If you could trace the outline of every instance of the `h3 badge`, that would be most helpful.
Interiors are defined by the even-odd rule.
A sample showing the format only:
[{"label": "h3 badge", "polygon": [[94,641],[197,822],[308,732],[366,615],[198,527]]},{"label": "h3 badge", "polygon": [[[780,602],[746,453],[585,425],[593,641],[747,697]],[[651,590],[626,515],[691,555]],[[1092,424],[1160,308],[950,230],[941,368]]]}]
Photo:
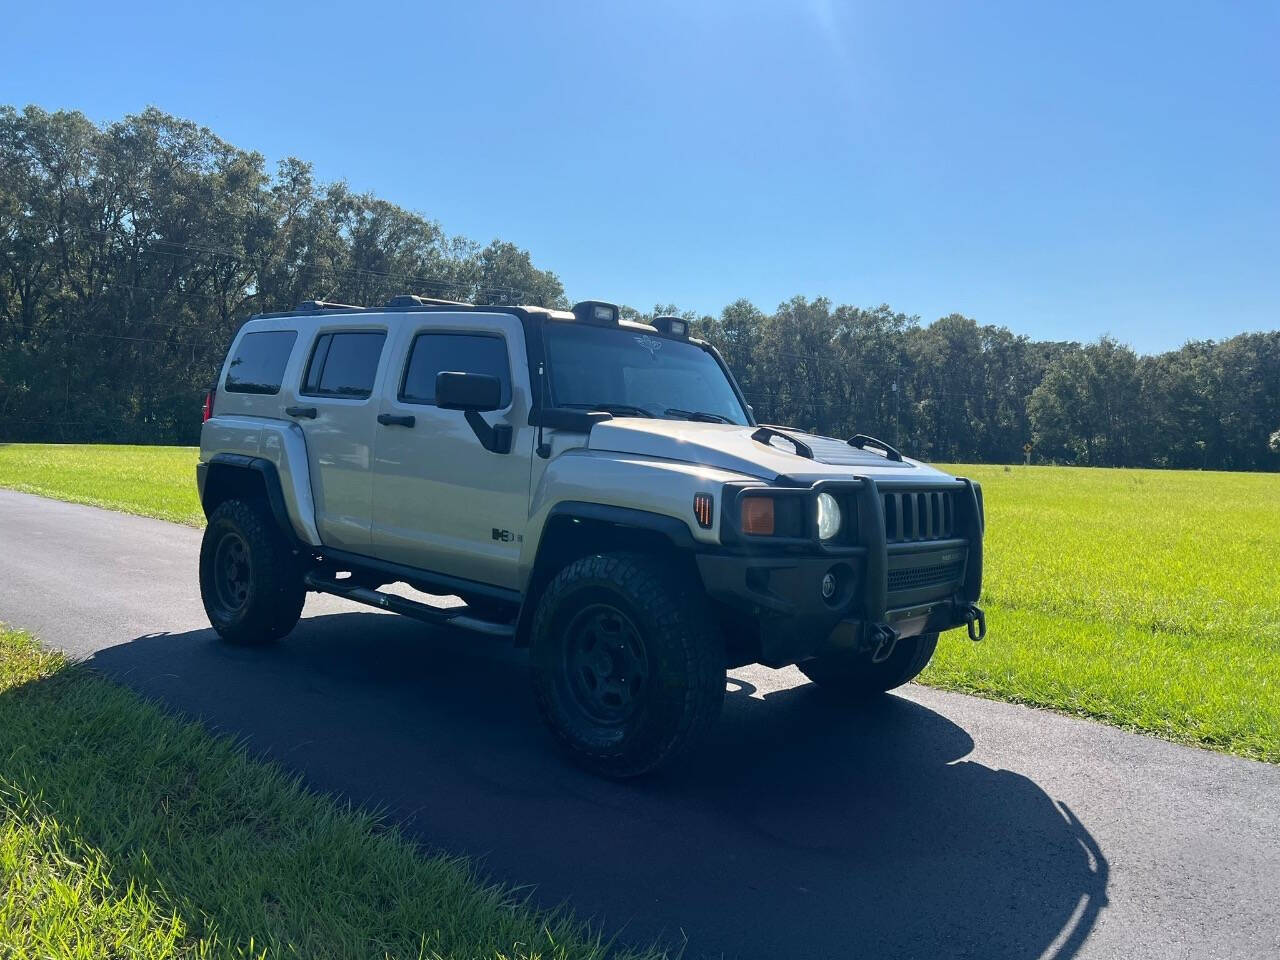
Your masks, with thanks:
[{"label": "h3 badge", "polygon": [[492,540],[505,543],[516,542],[518,543],[523,541],[523,535],[518,533],[513,533],[512,531],[498,528],[492,528]]}]

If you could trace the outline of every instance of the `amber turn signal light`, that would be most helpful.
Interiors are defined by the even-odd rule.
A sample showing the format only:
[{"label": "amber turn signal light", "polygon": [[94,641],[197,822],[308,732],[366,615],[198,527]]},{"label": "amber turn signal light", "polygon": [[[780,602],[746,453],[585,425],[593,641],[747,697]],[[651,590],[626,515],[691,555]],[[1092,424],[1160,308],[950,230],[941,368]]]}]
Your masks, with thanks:
[{"label": "amber turn signal light", "polygon": [[711,494],[705,493],[697,493],[694,497],[694,508],[695,516],[700,527],[710,529],[713,525],[713,498]]},{"label": "amber turn signal light", "polygon": [[753,496],[741,499],[741,527],[744,534],[770,536],[775,533],[775,506],[773,497]]}]

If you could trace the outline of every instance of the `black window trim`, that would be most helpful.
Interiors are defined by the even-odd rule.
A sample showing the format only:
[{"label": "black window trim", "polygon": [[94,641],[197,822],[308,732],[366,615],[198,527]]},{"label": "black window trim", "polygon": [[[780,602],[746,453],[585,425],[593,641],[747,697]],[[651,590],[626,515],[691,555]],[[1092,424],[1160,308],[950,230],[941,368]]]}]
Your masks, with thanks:
[{"label": "black window trim", "polygon": [[236,386],[231,383],[232,375],[230,366],[223,378],[222,387],[223,392],[255,396],[277,396],[284,386],[289,364],[297,347],[299,330],[295,327],[282,327],[274,329],[250,330],[246,331],[237,339],[229,353],[229,360],[234,360],[239,350],[243,349],[244,343],[249,337],[261,334],[293,334],[293,339],[285,358],[285,363],[279,378],[281,382],[269,390],[243,386]]},{"label": "black window trim", "polygon": [[[359,403],[367,401],[373,396],[377,383],[378,374],[382,365],[390,332],[386,326],[343,326],[339,327],[322,327],[317,329],[313,338],[308,356],[297,392],[298,396],[303,396],[330,401],[348,401]],[[330,337],[330,348],[333,335],[354,333],[382,334],[383,340],[374,374],[374,380],[369,390],[362,394],[324,392],[319,390],[310,391],[306,389],[311,367],[322,339],[326,336]],[[326,349],[325,362],[327,363],[329,350]],[[324,375],[322,366],[320,376]]]},{"label": "black window trim", "polygon": [[506,404],[499,410],[507,411],[515,401],[515,386],[511,363],[511,347],[504,331],[486,329],[442,327],[426,327],[415,331],[410,338],[408,348],[405,353],[402,371],[396,397],[398,403],[415,406],[438,407],[437,402],[406,398],[405,391],[409,369],[417,342],[423,336],[466,336],[496,339],[502,342],[507,362],[507,388],[509,392]]}]

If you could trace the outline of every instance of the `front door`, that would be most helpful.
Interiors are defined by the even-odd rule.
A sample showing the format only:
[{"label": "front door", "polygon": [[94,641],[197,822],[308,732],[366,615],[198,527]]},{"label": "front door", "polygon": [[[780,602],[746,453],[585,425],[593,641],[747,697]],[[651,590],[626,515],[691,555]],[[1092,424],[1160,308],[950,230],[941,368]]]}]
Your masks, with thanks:
[{"label": "front door", "polygon": [[[372,540],[375,557],[430,571],[512,589],[519,589],[518,564],[528,512],[530,467],[535,429],[528,424],[530,391],[522,324],[516,317],[503,313],[409,314],[392,350],[391,380],[383,393],[375,446]],[[501,409],[480,415],[492,426],[508,424],[514,433],[509,454],[486,451],[461,411],[443,410],[435,405],[435,377],[444,370],[493,375],[502,385]]]}]

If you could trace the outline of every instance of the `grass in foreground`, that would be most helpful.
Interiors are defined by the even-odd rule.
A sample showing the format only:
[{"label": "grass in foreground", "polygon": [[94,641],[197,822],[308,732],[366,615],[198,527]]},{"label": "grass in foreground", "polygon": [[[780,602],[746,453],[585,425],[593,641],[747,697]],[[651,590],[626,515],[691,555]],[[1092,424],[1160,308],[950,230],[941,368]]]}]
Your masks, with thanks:
[{"label": "grass in foreground", "polygon": [[308,792],[273,766],[251,760],[237,745],[176,719],[90,671],[42,649],[28,636],[0,628],[0,956],[56,958],[388,957],[599,958],[616,955],[565,914],[539,914],[508,892],[481,885],[464,861],[423,855],[405,839],[370,817]]},{"label": "grass in foreground", "polygon": [[[961,631],[946,635],[922,683],[1052,708],[1185,742],[1280,763],[1280,475],[1171,471],[957,465],[945,468],[983,482],[988,519],[984,597],[991,633],[982,645],[970,645]],[[200,525],[203,521],[194,491],[195,451],[190,448],[0,445],[0,485]]]}]

